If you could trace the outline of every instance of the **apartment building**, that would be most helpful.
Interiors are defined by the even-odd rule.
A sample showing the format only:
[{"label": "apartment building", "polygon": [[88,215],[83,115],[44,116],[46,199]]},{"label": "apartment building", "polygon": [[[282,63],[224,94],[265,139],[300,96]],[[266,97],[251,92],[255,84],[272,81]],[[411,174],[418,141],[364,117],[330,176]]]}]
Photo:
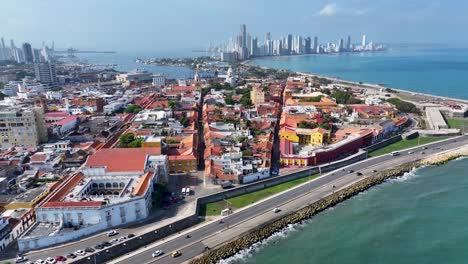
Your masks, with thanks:
[{"label": "apartment building", "polygon": [[35,107],[33,108],[12,108],[0,109],[0,148],[4,149],[16,146],[19,147],[35,147],[40,143],[47,142],[47,133],[45,125],[43,108]]}]

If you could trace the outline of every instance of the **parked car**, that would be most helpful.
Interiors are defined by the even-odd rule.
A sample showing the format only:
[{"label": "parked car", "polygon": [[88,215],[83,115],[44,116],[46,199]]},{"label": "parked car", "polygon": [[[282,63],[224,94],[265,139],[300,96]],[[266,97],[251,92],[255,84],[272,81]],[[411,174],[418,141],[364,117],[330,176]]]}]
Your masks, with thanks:
[{"label": "parked car", "polygon": [[96,250],[91,247],[88,247],[83,250],[86,252],[91,253],[95,251]]},{"label": "parked car", "polygon": [[109,241],[111,244],[115,244],[119,242],[120,241],[116,238],[114,239],[113,239]]},{"label": "parked car", "polygon": [[82,256],[86,255],[86,252],[83,250],[78,250],[73,253],[78,256]]},{"label": "parked car", "polygon": [[413,151],[408,151],[408,154],[413,154],[415,152]]},{"label": "parked car", "polygon": [[35,264],[47,264],[46,261],[42,260],[43,259],[39,259],[35,261]]},{"label": "parked car", "polygon": [[363,174],[360,172],[356,172],[357,177],[358,176],[362,176]]},{"label": "parked car", "polygon": [[28,258],[24,256],[18,256],[15,260],[16,263],[20,263],[25,262],[29,259]]},{"label": "parked car", "polygon": [[155,258],[153,257],[158,257],[164,254],[163,251],[159,250],[156,250],[156,251],[152,253],[152,257]]},{"label": "parked car", "polygon": [[105,247],[101,244],[103,243],[100,243],[96,245],[95,246],[94,248],[98,250],[102,249]]},{"label": "parked car", "polygon": [[72,253],[69,254],[68,255],[67,253],[66,258],[75,259],[76,257],[76,255]]},{"label": "parked car", "polygon": [[131,238],[135,236],[136,235],[132,234],[130,234],[126,237]]},{"label": "parked car", "polygon": [[274,213],[278,213],[282,210],[279,208],[274,208],[273,211]]},{"label": "parked car", "polygon": [[348,173],[353,173],[355,171],[353,170],[348,170]]},{"label": "parked car", "polygon": [[114,236],[120,233],[117,232],[119,231],[113,230],[110,231],[106,233],[108,234],[105,234],[109,237]]},{"label": "parked car", "polygon": [[173,252],[172,252],[171,256],[175,258],[175,257],[179,257],[181,254],[181,252],[179,251],[175,251]]},{"label": "parked car", "polygon": [[55,259],[56,261],[60,262],[64,262],[68,259],[62,256],[56,256]]},{"label": "parked car", "polygon": [[374,170],[371,171],[374,173],[376,173],[378,171],[374,169]]},{"label": "parked car", "polygon": [[101,243],[104,247],[108,247],[112,245],[112,244],[107,241],[105,241]]},{"label": "parked car", "polygon": [[49,257],[46,259],[46,263],[51,264],[55,264],[57,261],[53,258]]},{"label": "parked car", "polygon": [[118,241],[121,242],[127,239],[127,237],[125,236],[123,236],[119,238]]}]

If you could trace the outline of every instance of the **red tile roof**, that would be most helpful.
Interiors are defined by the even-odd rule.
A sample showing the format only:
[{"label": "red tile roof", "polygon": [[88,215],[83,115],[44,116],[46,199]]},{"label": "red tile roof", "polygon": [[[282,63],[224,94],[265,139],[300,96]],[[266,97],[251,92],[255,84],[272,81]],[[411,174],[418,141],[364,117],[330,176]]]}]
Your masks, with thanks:
[{"label": "red tile roof", "polygon": [[100,207],[102,204],[102,202],[96,201],[80,201],[76,202],[47,202],[43,205],[40,207],[47,208],[68,207]]},{"label": "red tile roof", "polygon": [[136,187],[133,192],[134,195],[141,196],[145,194],[147,190],[150,185],[150,181],[152,176],[152,172],[146,172],[146,173],[142,175]]},{"label": "red tile roof", "polygon": [[57,125],[64,125],[69,123],[74,122],[79,118],[75,116],[69,116],[65,118],[54,123]]},{"label": "red tile roof", "polygon": [[65,111],[56,111],[54,112],[49,112],[45,113],[45,117],[47,118],[48,117],[66,117],[70,116],[70,113],[69,113]]},{"label": "red tile roof", "polygon": [[161,148],[129,148],[101,149],[94,154],[89,157],[86,163],[86,167],[106,167],[106,172],[127,172],[144,171],[147,158],[148,155],[161,155]]}]

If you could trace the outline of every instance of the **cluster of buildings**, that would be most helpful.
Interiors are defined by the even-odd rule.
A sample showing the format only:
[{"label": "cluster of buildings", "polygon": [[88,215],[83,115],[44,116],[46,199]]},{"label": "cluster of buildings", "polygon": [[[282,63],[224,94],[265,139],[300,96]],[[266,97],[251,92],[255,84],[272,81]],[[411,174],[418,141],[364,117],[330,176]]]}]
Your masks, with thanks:
[{"label": "cluster of buildings", "polygon": [[[232,86],[228,89],[217,90],[213,89],[209,90],[204,98],[204,103],[202,111],[204,141],[205,145],[204,155],[205,175],[211,178],[213,183],[218,184],[228,181],[232,183],[246,183],[270,177],[271,173],[274,139],[280,113],[281,104],[280,100],[283,87],[279,80],[269,79],[264,80],[258,79],[253,79],[240,86]],[[226,79],[222,77],[220,81],[225,83]]]},{"label": "cluster of buildings", "polygon": [[[280,124],[280,135],[281,165],[286,166],[310,166],[333,161],[355,153],[360,149],[395,135],[411,124],[411,119],[405,115],[400,115],[394,107],[371,95],[359,90],[354,91],[347,88],[329,84],[325,85],[317,84],[305,77],[289,78],[283,93],[283,109]],[[338,95],[348,98],[348,102],[336,102],[342,99]],[[373,97],[375,100],[366,100]]]},{"label": "cluster of buildings", "polygon": [[33,48],[30,43],[25,42],[21,46],[17,47],[15,44],[13,39],[10,40],[10,44],[11,45],[7,46],[3,37],[0,40],[0,61],[14,61],[18,63],[35,63],[46,62],[50,61],[51,57],[51,53],[53,53],[54,47],[53,43],[51,48],[43,44],[43,47],[40,49]]},{"label": "cluster of buildings", "polygon": [[363,35],[360,43],[356,44],[351,41],[351,36],[346,37],[346,41],[341,37],[337,43],[329,42],[325,44],[320,44],[317,36],[312,38],[289,34],[279,39],[273,39],[270,32],[266,33],[265,40],[261,43],[258,38],[247,33],[247,28],[245,24],[240,25],[240,33],[236,37],[232,38],[220,48],[221,52],[221,60],[231,62],[238,60],[244,60],[253,57],[309,54],[351,52],[378,51],[386,49],[382,44],[377,44],[367,40],[367,36]]},{"label": "cluster of buildings", "polygon": [[[242,66],[235,70],[223,63],[212,76],[202,78],[197,72],[192,79],[175,80],[143,71],[122,73],[106,69],[99,70],[84,66],[33,60],[34,65],[25,64],[0,67],[0,80],[6,84],[3,90],[4,98],[0,102],[0,252],[15,240],[22,252],[63,243],[107,229],[145,219],[150,215],[154,202],[155,183],[169,182],[173,175],[188,175],[197,172],[216,185],[227,183],[244,184],[277,175],[280,168],[312,166],[330,162],[354,154],[360,149],[400,133],[413,122],[410,116],[401,113],[384,99],[393,96],[383,91],[354,89],[312,76],[278,78],[273,71],[261,77]],[[225,54],[236,60],[245,56],[276,55],[280,45],[279,54],[300,54],[327,50],[314,39],[289,36],[278,42],[268,35],[266,44],[259,44],[255,38],[249,38],[243,25],[232,54]],[[439,112],[428,108],[428,115],[435,121],[428,124],[440,129],[445,128]],[[449,111],[455,116],[466,114],[466,106],[451,104],[437,111]],[[362,45],[353,45],[349,38],[346,44],[339,44],[340,50],[368,49],[366,40]],[[18,78],[11,73],[25,68],[27,74]],[[5,47],[2,42],[1,55],[10,54],[11,47]]]}]

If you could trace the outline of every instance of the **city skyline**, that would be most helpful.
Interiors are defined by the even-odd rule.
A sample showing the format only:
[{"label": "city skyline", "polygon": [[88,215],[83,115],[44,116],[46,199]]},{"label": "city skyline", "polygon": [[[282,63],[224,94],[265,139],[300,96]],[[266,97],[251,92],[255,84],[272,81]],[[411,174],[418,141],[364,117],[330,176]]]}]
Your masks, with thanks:
[{"label": "city skyline", "polygon": [[[463,34],[463,26],[467,21],[462,12],[468,4],[458,1],[442,5],[436,1],[411,1],[411,3],[395,3],[391,1],[317,1],[312,3],[302,0],[293,0],[288,3],[289,11],[272,2],[258,1],[252,2],[240,1],[228,7],[217,5],[212,1],[177,1],[162,4],[143,1],[99,1],[85,1],[78,5],[71,5],[53,0],[40,2],[27,0],[2,5],[5,15],[0,17],[1,33],[6,39],[14,38],[21,42],[29,42],[34,46],[38,46],[44,41],[48,42],[55,40],[58,48],[67,48],[71,46],[86,49],[100,49],[122,51],[173,51],[181,49],[188,50],[207,46],[212,42],[219,42],[227,38],[232,29],[243,22],[256,30],[253,34],[259,35],[263,32],[272,32],[275,36],[289,34],[318,35],[325,39],[336,39],[340,36],[367,34],[386,43],[439,43],[464,45],[468,40]],[[118,10],[127,10],[123,14]],[[31,7],[26,10],[24,6]]]}]

